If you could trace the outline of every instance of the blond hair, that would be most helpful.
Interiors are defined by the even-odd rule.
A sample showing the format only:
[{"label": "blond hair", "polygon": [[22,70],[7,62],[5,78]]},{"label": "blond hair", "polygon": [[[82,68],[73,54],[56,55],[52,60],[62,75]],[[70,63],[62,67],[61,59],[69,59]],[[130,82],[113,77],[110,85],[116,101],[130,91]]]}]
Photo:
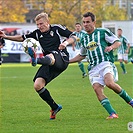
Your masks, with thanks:
[{"label": "blond hair", "polygon": [[47,21],[49,21],[48,16],[48,14],[43,12],[39,14],[35,17],[35,21],[37,21],[42,18]]}]

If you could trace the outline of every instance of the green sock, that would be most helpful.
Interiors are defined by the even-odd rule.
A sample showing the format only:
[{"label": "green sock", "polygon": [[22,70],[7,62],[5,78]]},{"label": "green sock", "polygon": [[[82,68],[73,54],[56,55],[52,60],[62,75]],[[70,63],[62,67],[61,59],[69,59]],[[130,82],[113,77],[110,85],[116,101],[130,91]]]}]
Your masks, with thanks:
[{"label": "green sock", "polygon": [[129,58],[131,59],[128,59],[128,63],[132,61],[130,60],[133,58]]},{"label": "green sock", "polygon": [[128,59],[128,63],[131,62],[132,64],[133,58],[129,58],[131,59]]},{"label": "green sock", "polygon": [[109,98],[106,98],[101,101],[100,102],[101,104],[106,110],[109,114],[115,113],[116,115],[116,112],[111,105],[109,100],[107,99]]},{"label": "green sock", "polygon": [[81,62],[77,64],[79,65],[79,67],[83,74],[86,73],[84,68],[84,64]]},{"label": "green sock", "polygon": [[126,91],[122,89],[122,90],[119,94],[119,96],[123,98],[128,104],[132,99],[127,93]]},{"label": "green sock", "polygon": [[125,66],[122,61],[121,63],[120,61],[120,65],[124,73],[126,72]]}]

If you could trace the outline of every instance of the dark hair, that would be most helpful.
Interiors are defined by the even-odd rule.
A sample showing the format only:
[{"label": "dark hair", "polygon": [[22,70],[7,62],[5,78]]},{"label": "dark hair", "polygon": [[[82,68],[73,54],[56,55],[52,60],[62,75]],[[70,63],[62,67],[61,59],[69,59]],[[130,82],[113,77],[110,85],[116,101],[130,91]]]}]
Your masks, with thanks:
[{"label": "dark hair", "polygon": [[75,25],[81,25],[81,23],[77,22],[76,21]]},{"label": "dark hair", "polygon": [[120,30],[123,31],[121,30],[123,29],[119,28],[116,30]]},{"label": "dark hair", "polygon": [[96,20],[96,16],[92,13],[90,12],[88,12],[84,14],[83,13],[83,17],[91,17],[91,20],[94,21]]}]

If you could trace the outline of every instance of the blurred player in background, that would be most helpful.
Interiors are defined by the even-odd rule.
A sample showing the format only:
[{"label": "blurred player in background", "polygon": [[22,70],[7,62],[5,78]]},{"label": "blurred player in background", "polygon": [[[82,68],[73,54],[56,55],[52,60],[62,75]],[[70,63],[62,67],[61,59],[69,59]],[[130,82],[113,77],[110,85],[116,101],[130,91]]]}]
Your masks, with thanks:
[{"label": "blurred player in background", "polygon": [[2,64],[2,60],[1,53],[1,47],[2,49],[5,45],[5,40],[2,38],[0,38],[0,66]]},{"label": "blurred player in background", "polygon": [[[38,28],[39,29],[37,29],[30,33],[25,35],[8,36],[6,35],[1,31],[0,34],[1,37],[14,41],[23,41],[27,38],[33,38],[39,41],[40,45],[41,45],[44,56],[45,57],[40,58],[36,58],[36,54],[32,48],[30,47],[28,48],[28,52],[31,57],[32,62],[32,66],[36,66],[36,64],[41,64],[41,65],[35,76],[33,80],[34,82],[34,87],[36,91],[39,95],[51,108],[51,112],[50,119],[55,119],[56,115],[62,108],[63,107],[55,102],[50,94],[50,93],[46,88],[45,86],[49,83],[55,78],[59,75],[68,67],[69,61],[69,55],[66,48],[64,47],[68,44],[72,44],[76,42],[77,37],[73,35],[73,33],[63,26],[55,24],[56,25],[50,25],[49,21],[48,14],[44,13],[40,13],[35,17],[35,21]],[[68,38],[66,42],[65,40],[62,44],[60,40],[62,36]],[[64,50],[59,50],[59,48],[63,49]]]},{"label": "blurred player in background", "polygon": [[[80,23],[76,23],[75,25],[75,29],[74,33],[79,39],[80,40],[80,38],[84,35],[82,34],[87,33],[83,30],[82,29],[82,25]],[[78,41],[77,41],[75,45],[72,45],[72,48],[74,52],[75,50],[75,55],[78,55],[80,51],[81,47],[80,41]],[[84,66],[83,62],[81,61],[77,63],[79,64],[78,65],[82,73],[82,76],[83,78],[87,76]]]},{"label": "blurred player in background", "polygon": [[[122,34],[122,29],[119,28],[117,31],[118,38],[120,39],[121,43],[122,44],[118,47],[117,51],[118,59],[120,63],[120,65],[123,71],[123,74],[126,74],[127,72],[124,64],[125,63],[126,64],[130,61],[132,62],[132,58],[131,60],[129,60],[128,59],[128,55],[130,48],[130,44],[126,37],[125,38]],[[124,63],[122,62],[124,61]]]},{"label": "blurred player in background", "polygon": [[114,109],[111,105],[110,101],[104,93],[104,87],[106,86],[110,89],[112,90],[122,98],[130,105],[133,107],[133,99],[128,95],[126,91],[117,84],[115,83],[118,79],[118,76],[117,69],[114,64],[113,55],[113,50],[117,48],[121,45],[119,38],[113,34],[110,30],[102,28],[95,28],[96,20],[94,13],[88,12],[83,15],[83,25],[87,34],[84,34],[80,41],[83,47],[82,48],[79,55],[70,60],[70,63],[77,62],[83,59],[87,56],[88,56],[89,66],[88,65],[89,77],[90,81],[98,99],[103,107],[104,107],[109,114],[109,116],[105,119],[109,119],[118,118],[118,115]]}]

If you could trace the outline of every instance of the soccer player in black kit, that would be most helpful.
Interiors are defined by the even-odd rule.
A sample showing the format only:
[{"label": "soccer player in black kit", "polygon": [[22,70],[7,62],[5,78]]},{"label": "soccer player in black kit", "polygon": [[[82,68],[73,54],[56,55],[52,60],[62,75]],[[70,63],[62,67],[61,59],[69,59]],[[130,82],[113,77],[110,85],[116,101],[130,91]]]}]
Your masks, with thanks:
[{"label": "soccer player in black kit", "polygon": [[[63,107],[55,102],[50,94],[50,93],[46,88],[45,86],[52,80],[55,78],[64,71],[67,67],[69,63],[69,55],[66,49],[66,46],[69,44],[73,44],[77,39],[77,37],[70,31],[65,27],[61,25],[50,25],[48,15],[45,13],[40,13],[35,17],[35,21],[38,28],[29,34],[25,35],[21,35],[11,36],[5,35],[1,30],[0,33],[0,37],[14,41],[23,41],[27,38],[33,38],[39,41],[40,45],[41,45],[44,56],[43,58],[36,58],[36,55],[33,48],[28,48],[28,52],[31,57],[32,62],[32,66],[36,66],[36,64],[41,64],[41,65],[36,74],[33,80],[34,82],[34,87],[36,91],[39,95],[51,108],[50,119],[55,119],[56,115],[62,108]],[[67,39],[67,41],[61,42],[61,37],[66,37]]]}]

